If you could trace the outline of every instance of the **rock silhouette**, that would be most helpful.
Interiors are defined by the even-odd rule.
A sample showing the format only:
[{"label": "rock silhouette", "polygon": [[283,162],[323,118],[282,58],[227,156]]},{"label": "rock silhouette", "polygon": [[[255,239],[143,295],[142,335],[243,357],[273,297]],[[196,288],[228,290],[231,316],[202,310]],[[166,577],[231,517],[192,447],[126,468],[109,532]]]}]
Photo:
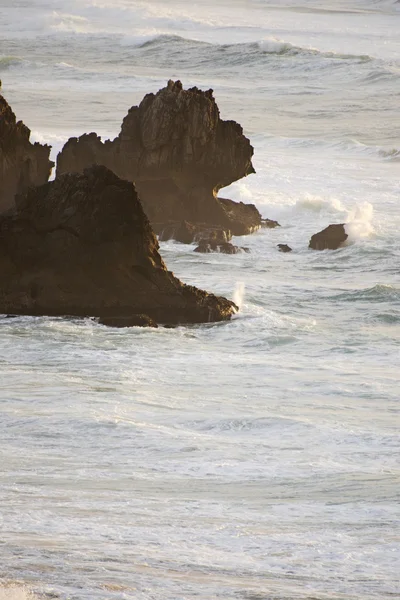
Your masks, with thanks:
[{"label": "rock silhouette", "polygon": [[57,179],[37,188],[30,188],[26,194],[17,197],[17,208],[0,216],[0,314],[97,316],[103,319],[131,318],[134,323],[141,319],[167,324],[208,322],[229,319],[237,307],[229,300],[183,284],[167,269],[158,252],[158,243],[142,207],[132,183],[120,179],[104,166],[94,166],[81,173],[59,175]]},{"label": "rock silhouette", "polygon": [[78,138],[70,138],[58,156],[57,163],[57,176],[67,172],[81,172],[94,163],[105,165],[121,178],[134,182],[146,213],[156,233],[162,233],[166,228],[177,227],[184,221],[196,227],[222,228],[237,236],[250,233],[261,226],[261,216],[255,206],[217,198],[218,191],[233,182],[254,172],[252,161],[253,149],[249,141],[243,134],[242,127],[235,122],[221,120],[212,90],[202,91],[195,87],[184,91],[180,81],[169,81],[167,86],[155,94],[147,94],[139,105],[131,108],[123,121],[119,136],[112,141],[103,142],[95,133],[85,134]]},{"label": "rock silhouette", "polygon": [[292,248],[286,244],[278,244],[277,246],[280,252],[287,253],[292,251]]},{"label": "rock silhouette", "polygon": [[347,240],[348,236],[345,231],[345,224],[331,224],[326,228],[311,237],[309,244],[310,248],[318,250],[333,249],[333,250],[338,248]]},{"label": "rock silhouette", "polygon": [[15,206],[15,195],[26,192],[30,186],[41,185],[48,181],[53,163],[49,160],[50,146],[43,146],[38,143],[31,144],[30,140],[30,130],[21,121],[17,121],[14,113],[4,97],[0,93],[0,214]]}]

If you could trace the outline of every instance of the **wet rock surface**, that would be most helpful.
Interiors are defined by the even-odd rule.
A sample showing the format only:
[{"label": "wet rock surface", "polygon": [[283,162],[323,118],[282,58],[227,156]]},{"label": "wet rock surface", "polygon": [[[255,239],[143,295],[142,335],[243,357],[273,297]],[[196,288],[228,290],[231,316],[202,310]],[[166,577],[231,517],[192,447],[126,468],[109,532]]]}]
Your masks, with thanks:
[{"label": "wet rock surface", "polygon": [[345,224],[331,224],[326,228],[311,237],[309,244],[309,248],[320,250],[331,249],[333,250],[338,248],[347,240],[348,236],[345,231]]},{"label": "wet rock surface", "polygon": [[249,248],[243,247],[239,247],[234,245],[229,242],[220,243],[213,240],[208,239],[204,239],[199,241],[199,245],[193,251],[200,253],[205,253],[218,252],[226,254],[236,254],[244,252],[248,253],[250,252]]},{"label": "wet rock surface", "polygon": [[195,225],[186,221],[183,221],[179,223],[172,223],[168,225],[159,233],[159,241],[167,241],[172,239],[185,244],[190,244],[205,238],[216,241],[220,243],[224,243],[230,241],[232,235],[230,231],[219,228],[211,228],[205,224],[199,224]]},{"label": "wet rock surface", "polygon": [[287,253],[292,251],[292,248],[286,244],[278,244],[277,246],[280,252]]},{"label": "wet rock surface", "polygon": [[261,227],[264,228],[273,228],[280,227],[280,225],[278,222],[278,221],[266,218],[261,220]]},{"label": "wet rock surface", "polygon": [[0,217],[0,313],[19,315],[86,316],[130,318],[134,315],[146,315],[155,322],[168,324],[209,322],[229,319],[236,309],[235,305],[226,299],[183,284],[167,269],[158,252],[158,243],[142,207],[132,183],[122,180],[102,165],[86,169],[82,174],[66,174],[19,197],[17,207]]},{"label": "wet rock surface", "polygon": [[44,146],[37,143],[31,144],[30,139],[30,129],[21,121],[17,121],[14,113],[4,97],[0,93],[0,214],[15,206],[15,196],[26,192],[30,186],[42,185],[48,181],[53,164],[49,159],[51,146]]}]

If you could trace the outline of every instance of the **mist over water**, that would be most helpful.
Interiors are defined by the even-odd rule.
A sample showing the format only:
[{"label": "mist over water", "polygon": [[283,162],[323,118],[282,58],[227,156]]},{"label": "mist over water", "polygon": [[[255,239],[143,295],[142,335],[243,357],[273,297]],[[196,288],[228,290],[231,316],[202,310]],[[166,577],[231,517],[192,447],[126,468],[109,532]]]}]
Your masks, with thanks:
[{"label": "mist over water", "polygon": [[[168,266],[181,280],[233,299],[241,309],[230,323],[152,330],[111,330],[91,320],[18,317],[0,317],[0,582],[0,600],[67,599],[166,599],[383,600],[400,596],[398,580],[399,463],[400,249],[399,183],[400,3],[389,0],[301,0],[217,0],[213,2],[102,0],[3,0],[0,6],[0,72],[2,91],[17,115],[31,128],[34,140],[53,145],[53,160],[67,138],[94,130],[104,138],[115,138],[128,108],[166,84],[169,78],[181,79],[185,87],[213,88],[223,118],[241,122],[255,149],[254,164],[257,173],[223,190],[223,196],[256,204],[263,216],[280,221],[282,227],[233,240],[251,252],[234,255],[192,253],[192,247],[164,241],[160,250]],[[311,252],[308,238],[331,223],[346,223],[349,243],[336,251]],[[293,253],[278,253],[278,243],[290,244]]]}]

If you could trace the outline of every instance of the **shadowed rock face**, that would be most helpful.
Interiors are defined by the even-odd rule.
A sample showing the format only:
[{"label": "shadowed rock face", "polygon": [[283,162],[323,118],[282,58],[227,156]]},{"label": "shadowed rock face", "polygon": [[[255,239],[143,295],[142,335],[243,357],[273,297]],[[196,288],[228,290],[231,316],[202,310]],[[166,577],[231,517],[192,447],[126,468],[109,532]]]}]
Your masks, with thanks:
[{"label": "shadowed rock face", "polygon": [[235,310],[235,305],[227,300],[183,284],[168,271],[158,252],[158,243],[132,184],[119,178],[104,166],[95,166],[85,170],[83,174],[66,174],[38,188],[32,188],[18,200],[16,209],[0,217],[0,313],[36,315],[66,315],[112,317],[130,317],[144,314],[154,321],[169,324],[228,320]]},{"label": "shadowed rock face", "polygon": [[331,224],[326,228],[318,233],[312,236],[309,243],[309,247],[318,250],[332,249],[333,250],[338,248],[347,240],[348,236],[345,231],[345,227],[344,224]]},{"label": "shadowed rock face", "polygon": [[156,233],[160,233],[168,225],[184,221],[228,229],[235,235],[250,233],[260,226],[261,218],[255,206],[235,203],[229,200],[219,200],[216,195],[220,189],[255,171],[251,162],[253,150],[240,125],[232,121],[220,120],[219,111],[211,90],[204,92],[196,88],[183,90],[181,82],[169,81],[167,87],[154,94],[146,95],[139,106],[132,107],[123,121],[120,134],[115,140],[103,143],[95,133],[69,139],[57,159],[57,176],[67,172],[78,172],[95,163],[105,165],[120,177],[130,181],[134,181],[145,210]]},{"label": "shadowed rock face", "polygon": [[15,115],[2,95],[0,95],[0,214],[7,210],[15,205],[15,196],[24,192],[31,186],[41,185],[48,181],[53,164],[49,159],[51,146],[43,146],[37,143],[33,144],[29,141],[31,131],[20,121],[16,122]]}]

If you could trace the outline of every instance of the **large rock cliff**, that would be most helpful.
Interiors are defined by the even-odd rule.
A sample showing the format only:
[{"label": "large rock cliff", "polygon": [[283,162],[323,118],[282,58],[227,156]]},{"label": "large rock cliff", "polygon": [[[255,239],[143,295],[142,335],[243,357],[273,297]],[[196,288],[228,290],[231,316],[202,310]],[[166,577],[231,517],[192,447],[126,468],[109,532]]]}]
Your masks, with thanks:
[{"label": "large rock cliff", "polygon": [[48,181],[53,163],[49,160],[50,146],[43,146],[38,143],[32,144],[29,140],[31,131],[20,121],[16,121],[15,115],[2,95],[0,95],[0,214],[15,205],[15,195],[23,193],[31,186],[41,185]]},{"label": "large rock cliff", "polygon": [[166,226],[176,223],[178,227],[183,220],[201,227],[221,227],[237,235],[249,233],[260,226],[261,216],[253,205],[240,204],[227,200],[222,201],[217,198],[218,190],[255,171],[251,161],[253,150],[240,125],[233,121],[222,121],[211,89],[205,92],[195,88],[184,90],[180,81],[169,81],[167,86],[155,94],[147,94],[139,105],[132,107],[123,121],[120,135],[113,141],[102,142],[95,133],[87,134],[68,140],[57,160],[57,176],[67,172],[79,172],[94,163],[105,165],[120,177],[130,181],[134,181],[145,210],[155,231],[160,234]]},{"label": "large rock cliff", "polygon": [[37,188],[30,188],[26,194],[18,197],[16,209],[0,216],[0,314],[100,316],[104,318],[127,317],[144,314],[158,322],[168,324],[205,322],[229,319],[235,310],[235,305],[227,300],[183,284],[168,271],[158,252],[158,243],[138,198],[133,183],[121,180],[104,166],[94,166],[79,174],[63,174],[55,180]]}]

